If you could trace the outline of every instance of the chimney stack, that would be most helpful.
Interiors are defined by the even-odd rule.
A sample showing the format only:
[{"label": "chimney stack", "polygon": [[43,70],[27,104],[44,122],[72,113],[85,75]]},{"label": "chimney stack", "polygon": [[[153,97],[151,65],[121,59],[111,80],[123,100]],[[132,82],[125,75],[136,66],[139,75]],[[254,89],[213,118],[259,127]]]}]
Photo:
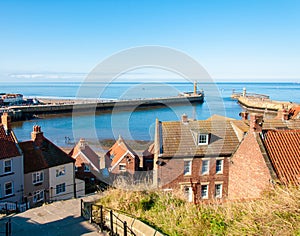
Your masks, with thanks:
[{"label": "chimney stack", "polygon": [[243,112],[239,113],[239,115],[242,119],[243,121],[247,121],[248,119],[248,117],[249,113],[245,111],[246,112]]},{"label": "chimney stack", "polygon": [[86,142],[84,138],[81,138],[79,142],[80,151],[81,150],[85,150]]},{"label": "chimney stack", "polygon": [[1,117],[1,123],[3,124],[4,128],[6,131],[10,131],[11,129],[11,118],[8,114],[7,111],[6,113],[5,111]]},{"label": "chimney stack", "polygon": [[262,126],[264,121],[263,120],[263,115],[261,114],[252,113],[251,115],[250,113],[250,120],[249,124],[250,126],[250,132],[261,132],[262,130]]},{"label": "chimney stack", "polygon": [[187,124],[188,122],[188,116],[185,114],[183,114],[181,118],[181,120],[183,124]]},{"label": "chimney stack", "polygon": [[39,146],[42,144],[42,143],[44,139],[43,132],[41,132],[41,127],[37,125],[33,126],[33,131],[31,133],[31,137],[32,141],[34,141],[38,147]]}]

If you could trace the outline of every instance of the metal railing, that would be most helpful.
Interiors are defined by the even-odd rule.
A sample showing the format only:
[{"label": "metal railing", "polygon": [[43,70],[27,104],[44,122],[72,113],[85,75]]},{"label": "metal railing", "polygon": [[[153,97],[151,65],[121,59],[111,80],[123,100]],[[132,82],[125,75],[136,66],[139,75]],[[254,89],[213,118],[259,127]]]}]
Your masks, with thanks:
[{"label": "metal railing", "polygon": [[12,202],[6,201],[8,202],[0,202],[0,212],[5,212],[6,216],[7,215],[10,213],[17,213],[27,211],[25,210],[29,209],[29,203],[21,203],[21,204],[17,202]]},{"label": "metal railing", "polygon": [[3,220],[2,218],[0,221],[0,235],[10,236],[12,235],[11,224],[11,220],[9,217],[6,221],[6,219]]},{"label": "metal railing", "polygon": [[101,232],[109,232],[109,236],[121,236],[121,235],[125,236],[129,235],[136,236],[136,234],[128,227],[127,222],[122,220],[116,215],[112,209],[106,208],[105,207],[101,205],[97,205],[92,202],[84,202],[81,198],[81,216],[90,221],[91,224],[96,224],[101,230]]}]

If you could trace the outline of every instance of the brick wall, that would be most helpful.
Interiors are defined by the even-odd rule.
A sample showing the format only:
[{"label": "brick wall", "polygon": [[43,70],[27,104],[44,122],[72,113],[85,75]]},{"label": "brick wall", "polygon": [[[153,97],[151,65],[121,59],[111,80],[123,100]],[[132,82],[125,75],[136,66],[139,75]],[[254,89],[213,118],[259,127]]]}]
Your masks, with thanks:
[{"label": "brick wall", "polygon": [[265,162],[259,146],[256,140],[256,135],[260,135],[257,133],[249,132],[241,143],[236,152],[233,156],[230,163],[229,170],[228,198],[233,200],[234,199],[248,199],[259,198],[262,191],[266,189],[270,186],[270,182],[271,176],[268,168]]},{"label": "brick wall", "polygon": [[[199,200],[201,195],[200,194],[201,189],[200,185],[204,183],[208,183],[209,187],[208,188],[209,195],[209,199],[213,199],[215,191],[215,183],[222,183],[222,197],[226,198],[228,190],[228,182],[229,160],[227,157],[215,158],[217,157],[207,158],[204,159],[209,160],[209,173],[203,176],[201,172],[202,168],[202,162],[203,158],[196,157],[192,159],[187,158],[159,159],[162,164],[158,169],[158,174],[159,182],[160,186],[164,189],[179,189],[184,186],[189,186],[191,181],[196,187],[196,191],[193,193],[196,194],[196,198]],[[184,160],[192,160],[192,171],[191,175],[184,175]],[[222,174],[216,174],[216,159],[223,159],[223,170]]]}]

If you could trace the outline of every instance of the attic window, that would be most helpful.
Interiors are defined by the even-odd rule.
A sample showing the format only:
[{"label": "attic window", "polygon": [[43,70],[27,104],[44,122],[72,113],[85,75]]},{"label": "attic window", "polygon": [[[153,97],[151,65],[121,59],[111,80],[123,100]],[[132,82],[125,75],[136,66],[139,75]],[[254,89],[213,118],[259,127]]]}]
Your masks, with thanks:
[{"label": "attic window", "polygon": [[208,145],[209,135],[207,134],[199,134],[198,137],[198,145]]}]

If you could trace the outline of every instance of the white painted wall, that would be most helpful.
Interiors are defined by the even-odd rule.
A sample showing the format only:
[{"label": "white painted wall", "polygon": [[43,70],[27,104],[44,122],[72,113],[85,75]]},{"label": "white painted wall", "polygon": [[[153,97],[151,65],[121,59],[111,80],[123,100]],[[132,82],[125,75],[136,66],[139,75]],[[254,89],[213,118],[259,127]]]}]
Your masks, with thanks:
[{"label": "white painted wall", "polygon": [[[69,199],[73,197],[74,197],[74,165],[73,163],[69,163],[67,164],[58,166],[50,168],[49,171],[49,176],[50,196],[50,200],[56,201],[57,200]],[[65,192],[58,194],[56,194],[56,186],[65,183]],[[65,166],[65,175],[58,176],[57,178],[56,174],[56,170],[60,168]]]}]

